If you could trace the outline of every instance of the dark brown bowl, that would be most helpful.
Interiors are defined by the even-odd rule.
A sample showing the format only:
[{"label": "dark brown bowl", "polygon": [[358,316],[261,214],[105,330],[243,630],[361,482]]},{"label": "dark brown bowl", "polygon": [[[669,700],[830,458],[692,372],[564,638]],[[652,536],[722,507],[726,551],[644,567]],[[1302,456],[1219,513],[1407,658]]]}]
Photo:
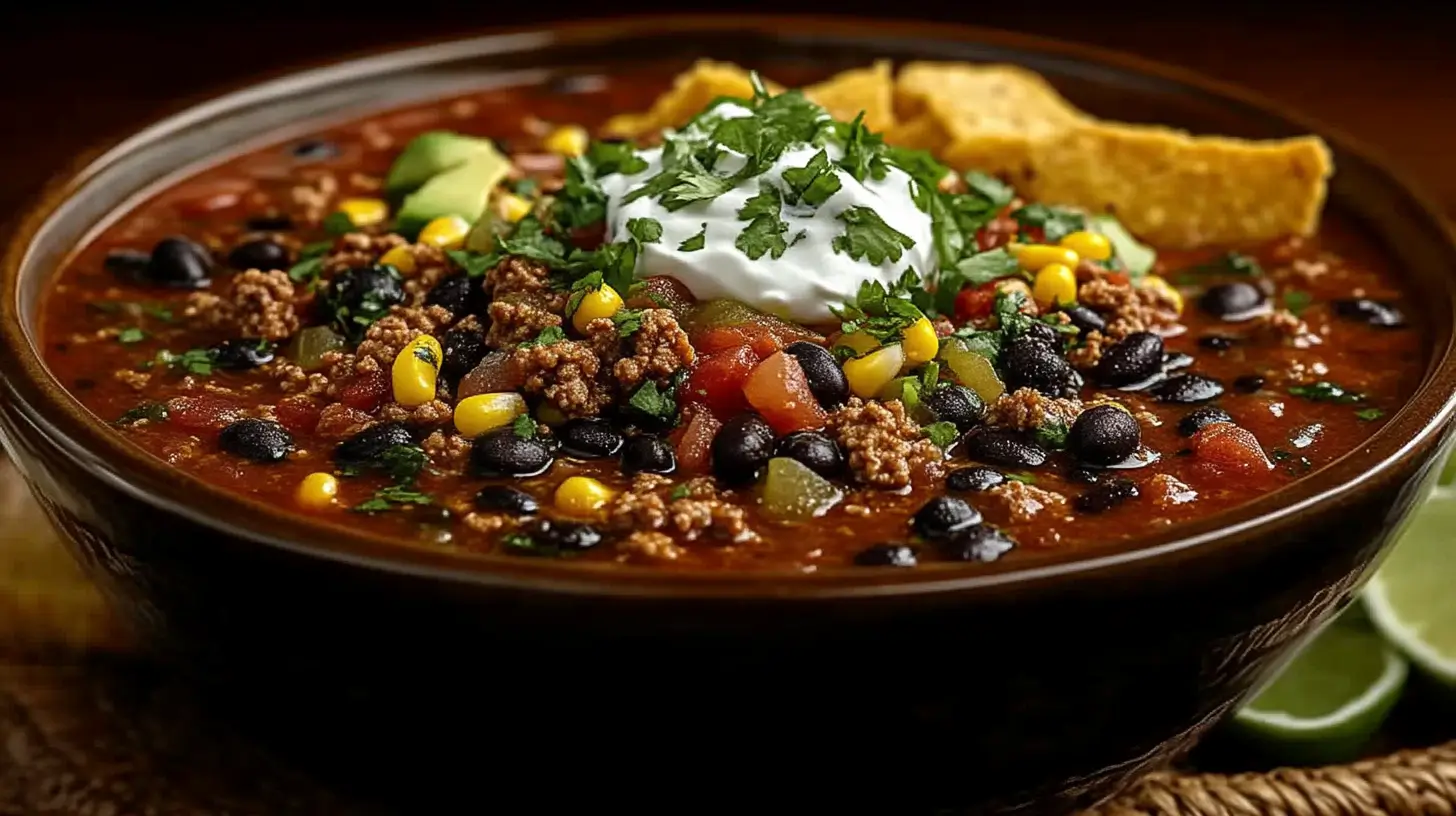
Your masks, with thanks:
[{"label": "dark brown bowl", "polygon": [[[119,143],[54,183],[21,226],[5,258],[1,304],[4,442],[75,551],[158,649],[222,690],[231,711],[372,791],[410,797],[412,813],[488,783],[496,795],[547,771],[553,783],[529,788],[537,798],[568,791],[589,772],[611,770],[641,806],[687,777],[715,800],[798,791],[861,809],[869,803],[1057,812],[1098,800],[1190,746],[1310,631],[1347,601],[1432,477],[1453,408],[1456,246],[1431,204],[1347,139],[1244,94],[1168,68],[1070,45],[942,24],[758,17],[638,19],[511,32],[393,52],[276,79],[194,106]],[[1019,62],[1045,75],[1075,103],[1097,115],[1254,138],[1321,132],[1336,152],[1332,207],[1359,223],[1398,257],[1430,329],[1430,361],[1420,390],[1368,444],[1293,486],[1240,509],[1115,552],[1005,568],[747,577],[450,556],[297,520],[184,478],[126,444],[65,394],[36,356],[34,308],[45,280],[89,232],[156,180],[319,123],[501,82],[538,81],[554,73],[617,68],[647,54],[656,60],[709,56],[749,63],[800,61],[828,70],[884,57]]]}]

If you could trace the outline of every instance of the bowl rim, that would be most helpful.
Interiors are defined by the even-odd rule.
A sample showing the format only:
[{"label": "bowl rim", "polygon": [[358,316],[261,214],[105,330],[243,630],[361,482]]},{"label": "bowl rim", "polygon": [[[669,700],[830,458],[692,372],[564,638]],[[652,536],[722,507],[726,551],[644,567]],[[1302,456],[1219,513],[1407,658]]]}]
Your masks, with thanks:
[{"label": "bowl rim", "polygon": [[[808,573],[666,570],[601,563],[567,565],[553,560],[466,554],[416,546],[290,513],[187,476],[111,431],[57,383],[29,337],[19,305],[20,276],[35,237],[55,212],[97,171],[135,146],[163,137],[189,120],[254,99],[328,85],[332,78],[386,73],[460,57],[516,50],[531,44],[548,45],[667,33],[808,36],[827,41],[917,38],[948,44],[977,44],[1152,77],[1322,136],[1343,153],[1359,159],[1408,200],[1442,250],[1456,259],[1456,234],[1433,199],[1370,148],[1327,125],[1299,114],[1280,111],[1265,97],[1185,69],[1106,49],[1007,31],[951,23],[844,16],[748,14],[657,14],[489,29],[471,36],[429,39],[409,45],[369,49],[241,82],[224,91],[194,96],[103,147],[82,153],[23,208],[0,268],[0,370],[11,413],[126,496],[233,537],[321,559],[439,581],[585,595],[734,600],[880,597],[1026,588],[1101,575],[1237,545],[1271,527],[1290,527],[1304,514],[1327,509],[1375,483],[1439,438],[1456,409],[1456,326],[1432,352],[1425,377],[1410,398],[1367,443],[1307,477],[1262,498],[1175,528],[1176,534],[1149,537],[1131,547],[1084,558],[1073,557],[985,572],[959,565],[903,570],[836,570]],[[1455,280],[1447,285],[1446,300],[1456,303]],[[13,453],[16,439],[3,440]]]}]

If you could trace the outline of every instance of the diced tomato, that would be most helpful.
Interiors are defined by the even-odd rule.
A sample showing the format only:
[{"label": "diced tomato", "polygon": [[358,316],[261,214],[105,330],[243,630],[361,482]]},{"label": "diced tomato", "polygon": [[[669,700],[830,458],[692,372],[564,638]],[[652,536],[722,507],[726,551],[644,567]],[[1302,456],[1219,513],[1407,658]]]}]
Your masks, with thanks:
[{"label": "diced tomato", "polygon": [[241,406],[233,400],[213,394],[199,394],[172,398],[167,402],[168,422],[180,428],[194,433],[219,430],[226,425],[243,417]]},{"label": "diced tomato", "polygon": [[957,294],[954,305],[955,318],[963,322],[987,317],[991,314],[997,293],[996,283],[992,281],[978,286],[964,289]]},{"label": "diced tomato", "polygon": [[820,342],[823,338],[812,330],[765,313],[739,302],[726,300],[712,300],[700,303],[686,320],[684,325],[695,348],[706,353],[722,350],[734,345],[752,345],[765,357],[788,344],[801,340]]},{"label": "diced tomato", "polygon": [[701,355],[679,393],[683,403],[703,405],[718,417],[725,419],[743,411],[747,408],[747,400],[743,391],[744,383],[759,361],[759,357],[750,347],[741,345],[711,354]]},{"label": "diced tomato", "polygon": [[596,249],[605,241],[606,233],[606,226],[604,221],[589,225],[573,228],[569,233],[569,240],[572,246],[578,247],[585,251],[591,251]]},{"label": "diced tomato", "polygon": [[1019,226],[1014,220],[1007,216],[1001,216],[985,224],[976,234],[977,247],[981,251],[986,251],[1004,246],[1015,239]]},{"label": "diced tomato", "polygon": [[358,375],[342,384],[339,390],[339,402],[349,407],[363,411],[373,411],[383,402],[389,391],[389,381],[385,374],[382,371]]},{"label": "diced tomato", "polygon": [[1111,284],[1120,286],[1129,284],[1131,279],[1128,274],[1121,272],[1110,272],[1104,276],[1104,280]]},{"label": "diced tomato", "polygon": [[705,473],[711,468],[711,448],[713,440],[722,424],[710,411],[700,409],[692,413],[687,423],[677,432],[676,447],[679,471],[687,473]]},{"label": "diced tomato", "polygon": [[684,319],[696,304],[696,300],[686,286],[674,278],[663,276],[653,276],[645,279],[632,287],[631,295],[626,299],[626,305],[631,308],[640,309],[665,308],[670,310],[680,321]]},{"label": "diced tomato", "polygon": [[1199,462],[1213,467],[1221,471],[1249,475],[1267,472],[1273,468],[1256,437],[1248,430],[1229,422],[1219,422],[1207,425],[1194,434],[1190,441],[1190,446]]},{"label": "diced tomato", "polygon": [[760,359],[773,354],[783,347],[783,340],[768,327],[756,324],[744,324],[731,326],[719,326],[701,331],[693,342],[694,348],[701,353],[710,354],[744,346],[751,347]]},{"label": "diced tomato", "polygon": [[291,432],[297,434],[312,434],[317,426],[323,409],[310,397],[300,395],[283,398],[275,405],[274,412],[278,422]]},{"label": "diced tomato", "polygon": [[797,359],[784,352],[777,352],[758,365],[744,382],[744,392],[748,401],[778,434],[823,427],[826,419],[825,412],[811,392],[807,378]]}]

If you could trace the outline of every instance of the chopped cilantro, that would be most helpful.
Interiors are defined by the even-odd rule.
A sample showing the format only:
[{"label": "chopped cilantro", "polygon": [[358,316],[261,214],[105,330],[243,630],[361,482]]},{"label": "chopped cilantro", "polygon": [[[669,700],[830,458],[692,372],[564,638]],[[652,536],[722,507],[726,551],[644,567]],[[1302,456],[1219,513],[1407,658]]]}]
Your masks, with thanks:
[{"label": "chopped cilantro", "polygon": [[438,369],[440,365],[440,361],[437,356],[434,350],[426,345],[422,344],[416,346],[413,352],[414,357],[431,366]]},{"label": "chopped cilantro", "polygon": [[922,433],[938,447],[945,449],[955,442],[959,435],[957,427],[954,423],[946,421],[938,421],[922,428]]},{"label": "chopped cilantro", "polygon": [[1019,473],[1006,473],[1005,475],[1008,480],[1019,482],[1028,485],[1034,485],[1037,480],[1035,476],[1031,474]]},{"label": "chopped cilantro", "polygon": [[1365,399],[1365,395],[1344,388],[1327,381],[1321,381],[1311,385],[1289,387],[1288,392],[1292,395],[1318,402],[1330,402],[1340,404],[1348,404],[1359,403]]},{"label": "chopped cilantro", "polygon": [[1036,203],[1027,205],[1012,212],[1011,216],[1023,231],[1032,228],[1042,228],[1046,243],[1054,243],[1069,234],[1086,229],[1086,217],[1078,211]]},{"label": "chopped cilantro", "polygon": [[999,332],[1003,341],[1017,337],[1024,333],[1030,325],[1032,319],[1021,310],[1027,303],[1026,295],[1018,290],[997,292],[992,311],[998,320]]},{"label": "chopped cilantro", "polygon": [[214,369],[214,357],[211,349],[195,348],[177,354],[164,349],[158,351],[154,359],[143,364],[144,369],[159,365],[174,371],[201,376],[208,376],[212,374]]},{"label": "chopped cilantro", "polygon": [[625,338],[629,337],[642,327],[643,310],[623,308],[617,311],[611,318],[617,330],[618,338]]},{"label": "chopped cilantro", "polygon": [[641,385],[629,398],[629,405],[647,415],[668,420],[677,412],[676,402],[670,391],[663,393],[654,381],[648,380]]},{"label": "chopped cilantro", "polygon": [[341,211],[336,211],[324,218],[321,226],[328,235],[335,236],[341,236],[354,231],[355,226],[348,214]]},{"label": "chopped cilantro", "polygon": [[644,244],[657,242],[661,239],[663,230],[661,224],[658,220],[650,218],[636,218],[628,220],[627,227],[629,234]]},{"label": "chopped cilantro", "polygon": [[738,219],[749,222],[735,241],[735,246],[752,260],[758,260],[766,253],[775,259],[780,258],[787,249],[788,244],[784,237],[789,225],[781,218],[781,195],[777,187],[765,181],[761,183],[759,193],[747,200],[737,213]]},{"label": "chopped cilantro", "polygon": [[535,552],[537,549],[537,544],[530,536],[522,533],[509,533],[501,538],[501,543],[506,549],[527,552]]},{"label": "chopped cilantro", "polygon": [[684,252],[690,252],[702,250],[705,246],[706,242],[706,229],[707,225],[704,221],[699,232],[680,243],[677,250]]},{"label": "chopped cilantro", "polygon": [[489,253],[475,253],[463,250],[450,250],[445,253],[457,267],[466,272],[467,276],[473,278],[481,277],[499,262],[499,257]]},{"label": "chopped cilantro", "polygon": [[821,149],[802,167],[785,169],[781,176],[788,188],[785,197],[786,202],[791,205],[801,204],[812,207],[818,207],[841,189],[841,182],[833,170],[826,151]]},{"label": "chopped cilantro", "polygon": [[512,186],[512,191],[518,196],[524,198],[533,198],[539,193],[539,185],[534,179],[528,178],[523,178],[514,182]]},{"label": "chopped cilantro", "polygon": [[1069,429],[1064,421],[1056,417],[1048,417],[1034,430],[1033,437],[1038,444],[1049,449],[1060,450],[1066,448]]},{"label": "chopped cilantro", "polygon": [[1283,293],[1282,300],[1285,308],[1291,313],[1297,316],[1301,314],[1313,301],[1313,297],[1310,293],[1298,290],[1288,290]]},{"label": "chopped cilantro", "polygon": [[414,483],[428,462],[428,458],[422,448],[414,445],[395,445],[385,450],[380,456],[380,467],[398,484],[405,485]]},{"label": "chopped cilantro", "polygon": [[888,261],[899,261],[906,249],[912,248],[915,244],[914,240],[887,225],[877,212],[868,207],[857,206],[848,208],[840,213],[837,219],[846,223],[845,232],[833,240],[832,247],[835,251],[849,255],[853,260],[866,260],[877,267]]},{"label": "chopped cilantro", "polygon": [[592,272],[573,282],[570,288],[570,294],[565,307],[565,314],[569,316],[573,315],[579,307],[583,299],[588,295],[599,290],[603,284],[603,275],[599,272]]},{"label": "chopped cilantro", "polygon": [[433,503],[433,497],[408,486],[393,485],[377,490],[371,498],[351,508],[352,512],[365,513],[374,513],[388,511],[402,505],[429,505]]},{"label": "chopped cilantro", "polygon": [[520,414],[512,421],[512,430],[515,436],[521,439],[533,439],[537,434],[537,422],[527,414]]},{"label": "chopped cilantro", "polygon": [[973,326],[965,326],[954,332],[952,336],[959,339],[963,348],[980,355],[993,363],[999,359],[1001,344],[1001,333],[997,331],[976,330]]},{"label": "chopped cilantro", "polygon": [[1200,283],[1202,275],[1254,277],[1261,276],[1265,273],[1257,260],[1241,253],[1230,251],[1210,261],[1187,268],[1178,275],[1174,282],[1179,285],[1188,285]]},{"label": "chopped cilantro", "polygon": [[123,413],[113,424],[120,426],[129,426],[145,420],[151,422],[161,422],[166,421],[169,415],[166,405],[162,403],[152,402],[139,405]]},{"label": "chopped cilantro", "polygon": [[837,164],[858,181],[864,182],[866,178],[883,179],[887,173],[882,137],[871,132],[864,124],[864,113],[862,110],[854,120],[846,125],[837,123],[837,129],[844,144],[844,155]]},{"label": "chopped cilantro", "polygon": [[846,334],[863,331],[883,343],[892,342],[900,337],[907,328],[924,317],[923,312],[910,300],[910,290],[918,283],[913,270],[907,270],[896,284],[888,290],[877,280],[862,281],[855,300],[834,311],[841,320],[841,331]]},{"label": "chopped cilantro", "polygon": [[147,335],[142,329],[135,327],[128,327],[120,330],[117,336],[118,342],[125,344],[132,344],[140,342],[145,339]]},{"label": "chopped cilantro", "polygon": [[995,177],[976,171],[970,171],[961,176],[971,193],[964,197],[977,202],[980,209],[988,213],[993,213],[1008,205],[1016,196],[1013,188]]},{"label": "chopped cilantro", "polygon": [[941,368],[939,363],[934,360],[924,365],[920,373],[920,380],[921,388],[926,391],[932,390],[939,386]]},{"label": "chopped cilantro", "polygon": [[669,495],[670,500],[674,501],[687,498],[691,495],[691,490],[686,483],[681,483],[674,486]]},{"label": "chopped cilantro", "polygon": [[966,256],[950,268],[943,268],[936,285],[935,308],[942,314],[953,314],[956,295],[967,286],[979,286],[992,281],[1009,277],[1025,275],[1016,259],[1003,247]]},{"label": "chopped cilantro", "polygon": [[300,260],[288,270],[289,279],[296,283],[311,283],[318,280],[322,272],[324,259],[320,257],[313,257]]},{"label": "chopped cilantro", "polygon": [[565,333],[560,326],[551,326],[541,330],[535,338],[520,343],[518,347],[525,348],[540,346],[549,346],[564,341],[566,338]]},{"label": "chopped cilantro", "polygon": [[333,247],[335,242],[332,240],[323,240],[306,244],[300,249],[299,260],[306,260],[321,257],[327,254]]},{"label": "chopped cilantro", "polygon": [[1358,419],[1365,422],[1374,421],[1381,418],[1386,414],[1383,410],[1376,408],[1366,408],[1355,411],[1355,414]]}]

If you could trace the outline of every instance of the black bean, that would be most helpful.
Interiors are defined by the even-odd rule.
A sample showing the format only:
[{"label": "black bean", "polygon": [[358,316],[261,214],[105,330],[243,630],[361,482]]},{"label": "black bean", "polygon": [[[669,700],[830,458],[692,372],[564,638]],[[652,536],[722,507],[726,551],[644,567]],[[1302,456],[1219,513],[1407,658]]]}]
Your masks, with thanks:
[{"label": "black bean", "polygon": [[773,456],[790,458],[804,465],[816,473],[827,478],[834,478],[843,475],[845,468],[845,458],[843,452],[835,441],[826,435],[816,431],[797,431],[786,435],[777,441]]},{"label": "black bean", "polygon": [[601,533],[590,524],[558,520],[550,522],[543,520],[538,523],[534,535],[539,543],[558,552],[578,552],[590,549],[598,545],[602,539]]},{"label": "black bean", "polygon": [[981,513],[962,499],[952,496],[938,496],[931,499],[916,512],[911,520],[911,526],[915,533],[923,538],[933,540],[942,540],[951,537],[955,532],[980,523],[982,518]]},{"label": "black bean", "polygon": [[820,345],[805,341],[798,341],[783,348],[785,352],[795,357],[805,374],[811,392],[824,408],[833,408],[842,405],[849,397],[849,387],[846,377],[830,352]]},{"label": "black bean", "polygon": [[1164,347],[1161,337],[1150,332],[1137,332],[1127,336],[1120,342],[1104,350],[1096,368],[1095,379],[1104,386],[1116,387],[1132,385],[1142,382],[1159,373],[1164,355]]},{"label": "black bean", "polygon": [[1045,463],[1048,455],[1044,449],[1013,431],[996,428],[978,428],[966,433],[960,445],[970,459],[1001,466],[1014,468],[1037,467]]},{"label": "black bean", "polygon": [[1265,294],[1258,288],[1247,282],[1237,281],[1212,286],[1200,297],[1198,302],[1201,309],[1212,316],[1227,320],[1245,320],[1266,303]]},{"label": "black bean", "polygon": [[1106,321],[1099,313],[1087,307],[1079,305],[1063,307],[1061,311],[1068,316],[1072,325],[1076,326],[1084,335],[1093,331],[1104,332],[1106,328]]},{"label": "black bean", "polygon": [[272,463],[282,461],[294,448],[293,438],[285,428],[275,421],[253,418],[247,418],[232,423],[223,428],[219,437],[220,448],[225,452],[260,463]]},{"label": "black bean", "polygon": [[1150,388],[1149,392],[1162,401],[1181,404],[1188,404],[1208,401],[1223,395],[1225,388],[1216,380],[1199,374],[1182,374],[1163,381]]},{"label": "black bean", "polygon": [[1369,325],[1381,328],[1398,328],[1406,325],[1406,320],[1401,310],[1393,304],[1364,298],[1336,300],[1332,305],[1335,313],[1343,318],[1365,322]]},{"label": "black bean", "polygon": [[524,491],[504,485],[490,485],[481,489],[474,497],[474,505],[478,510],[509,513],[518,516],[531,516],[539,513],[539,504],[536,499]]},{"label": "black bean", "polygon": [[1193,410],[1180,419],[1177,427],[1180,434],[1191,437],[1204,427],[1208,425],[1220,422],[1233,422],[1231,416],[1223,409],[1212,406],[1205,406]]},{"label": "black bean", "polygon": [[107,254],[103,262],[105,269],[121,277],[133,280],[140,279],[150,260],[150,254],[137,250],[124,248],[112,250]]},{"label": "black bean", "polygon": [[468,329],[455,329],[445,333],[441,340],[443,359],[439,375],[452,389],[467,374],[477,366],[489,350],[480,331]]},{"label": "black bean", "polygon": [[1226,335],[1211,334],[1200,337],[1198,342],[1201,347],[1217,351],[1222,351],[1230,349],[1239,343],[1239,338]]},{"label": "black bean", "polygon": [[330,159],[339,155],[339,149],[333,142],[321,139],[307,139],[294,144],[290,150],[291,155],[297,160],[305,162],[320,161]]},{"label": "black bean", "polygon": [[984,524],[978,524],[962,530],[949,539],[939,543],[939,548],[943,556],[949,560],[968,562],[993,562],[1015,547],[1015,542],[1000,530]]},{"label": "black bean", "polygon": [[1096,466],[1109,466],[1122,461],[1137,451],[1141,444],[1141,425],[1127,410],[1106,404],[1093,407],[1081,413],[1073,424],[1068,435],[1068,447],[1079,460]]},{"label": "black bean", "polygon": [[986,409],[984,402],[976,392],[962,385],[947,383],[920,395],[921,404],[932,414],[937,421],[952,422],[959,430],[964,431],[980,422],[984,416]]},{"label": "black bean", "polygon": [[438,305],[448,310],[457,318],[470,314],[480,314],[487,304],[483,291],[474,279],[462,272],[443,279],[432,288],[426,297],[426,305]]},{"label": "black bean", "polygon": [[1136,484],[1126,479],[1113,479],[1094,486],[1075,499],[1074,506],[1080,512],[1090,514],[1102,513],[1115,507],[1126,501],[1139,495],[1139,491]]},{"label": "black bean", "polygon": [[1060,348],[1063,342],[1063,336],[1048,324],[1038,320],[1033,320],[1026,327],[1024,337],[1042,342],[1056,349]]},{"label": "black bean", "polygon": [[265,340],[249,339],[229,339],[212,346],[209,350],[213,366],[226,370],[248,370],[266,364],[274,359],[275,353],[272,344]]},{"label": "black bean", "polygon": [[578,459],[596,459],[614,456],[620,451],[623,445],[623,435],[606,420],[599,418],[579,418],[568,420],[556,429],[555,435],[561,454]]},{"label": "black bean", "polygon": [[286,214],[273,214],[249,217],[244,223],[244,227],[249,231],[262,232],[279,232],[292,230],[295,226],[291,217]]},{"label": "black bean", "polygon": [[414,444],[413,436],[403,423],[395,422],[387,422],[371,426],[342,441],[336,446],[333,456],[335,463],[342,467],[354,467],[375,463],[384,452],[397,446]]},{"label": "black bean", "polygon": [[177,288],[196,289],[208,286],[213,272],[213,261],[208,250],[190,239],[179,237],[169,237],[161,240],[154,246],[147,263],[139,272],[135,281],[140,283]]},{"label": "black bean", "polygon": [[248,241],[237,245],[227,255],[227,264],[234,269],[241,270],[257,269],[261,270],[288,269],[291,264],[291,253],[287,247],[270,239],[263,238]]},{"label": "black bean", "polygon": [[539,475],[550,468],[554,460],[551,450],[546,443],[536,438],[524,439],[517,435],[512,427],[508,426],[481,434],[473,441],[470,461],[474,475],[485,478],[505,477],[529,477]]},{"label": "black bean", "polygon": [[1070,468],[1067,473],[1067,479],[1070,481],[1085,484],[1098,484],[1104,472],[1099,469],[1078,464]]},{"label": "black bean", "polygon": [[1069,367],[1066,379],[1061,392],[1058,396],[1070,399],[1074,399],[1078,398],[1085,383],[1084,379],[1080,373],[1075,369]]},{"label": "black bean", "polygon": [[388,313],[390,308],[403,302],[405,298],[402,276],[393,267],[382,265],[349,268],[332,279],[322,299],[325,314],[343,329],[352,341],[357,342],[373,322]]},{"label": "black bean", "polygon": [[953,470],[946,478],[946,487],[950,490],[960,492],[978,492],[987,490],[1008,482],[1006,476],[1000,472],[992,468],[981,466],[969,466]]},{"label": "black bean", "polygon": [[1012,391],[1023,387],[1030,388],[1050,396],[1060,396],[1065,389],[1071,367],[1053,346],[1030,337],[1021,337],[1002,350],[1000,361],[1007,390]]},{"label": "black bean", "polygon": [[1256,374],[1249,374],[1237,377],[1232,384],[1234,389],[1242,393],[1253,393],[1262,389],[1266,382],[1266,377]]},{"label": "black bean", "polygon": [[917,565],[916,549],[907,544],[895,542],[875,544],[856,554],[853,560],[854,565],[864,566],[913,567]]},{"label": "black bean", "polygon": [[746,413],[734,417],[726,422],[716,435],[711,446],[711,460],[713,472],[718,479],[728,485],[743,485],[754,481],[771,458],[774,444],[774,435],[770,426],[759,415]]},{"label": "black bean", "polygon": [[665,475],[670,474],[676,470],[676,458],[674,448],[661,438],[645,434],[639,434],[626,439],[621,452],[621,469],[625,474],[650,473]]},{"label": "black bean", "polygon": [[1195,362],[1194,358],[1188,354],[1180,352],[1172,352],[1165,354],[1163,362],[1163,370],[1166,372],[1190,366]]}]

